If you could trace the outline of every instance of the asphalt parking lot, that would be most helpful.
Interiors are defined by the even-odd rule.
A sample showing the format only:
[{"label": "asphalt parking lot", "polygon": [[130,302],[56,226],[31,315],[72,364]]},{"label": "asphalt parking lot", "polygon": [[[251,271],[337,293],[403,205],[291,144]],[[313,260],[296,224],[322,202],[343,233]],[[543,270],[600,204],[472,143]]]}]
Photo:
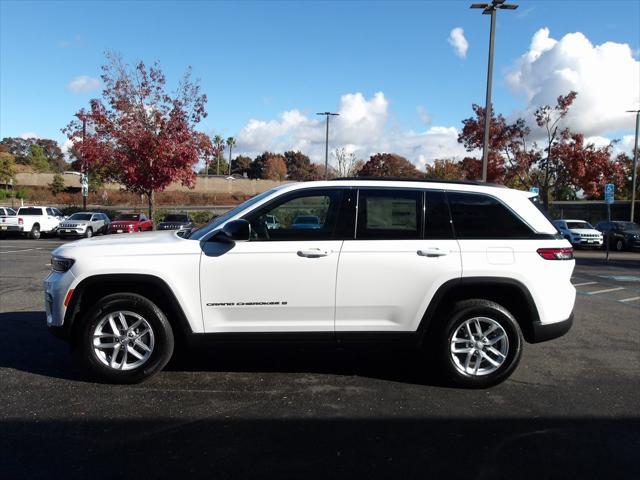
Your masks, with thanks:
[{"label": "asphalt parking lot", "polygon": [[217,478],[568,478],[640,478],[640,253],[613,254],[605,265],[602,252],[580,252],[573,282],[578,290],[575,324],[567,336],[552,342],[526,346],[520,366],[508,382],[488,390],[468,391],[444,387],[423,369],[414,353],[393,351],[222,348],[185,357],[148,382],[131,387],[89,383],[75,367],[66,345],[48,334],[45,327],[41,282],[48,272],[50,251],[62,242],[55,239],[30,240],[8,239],[0,241],[0,477],[5,478],[95,478],[112,477],[166,478],[174,476]]}]

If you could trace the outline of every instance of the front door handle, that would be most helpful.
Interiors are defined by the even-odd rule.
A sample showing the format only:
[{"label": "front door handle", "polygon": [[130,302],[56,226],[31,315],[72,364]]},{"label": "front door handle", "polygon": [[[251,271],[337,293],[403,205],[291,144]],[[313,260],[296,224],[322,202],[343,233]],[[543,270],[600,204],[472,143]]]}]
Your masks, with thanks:
[{"label": "front door handle", "polygon": [[323,250],[316,248],[310,248],[312,249],[300,250],[297,253],[298,256],[312,258],[323,257],[328,256],[331,252],[327,250]]},{"label": "front door handle", "polygon": [[417,255],[427,257],[438,257],[445,256],[449,253],[447,251],[436,248],[429,248],[425,249],[422,249],[417,251]]}]

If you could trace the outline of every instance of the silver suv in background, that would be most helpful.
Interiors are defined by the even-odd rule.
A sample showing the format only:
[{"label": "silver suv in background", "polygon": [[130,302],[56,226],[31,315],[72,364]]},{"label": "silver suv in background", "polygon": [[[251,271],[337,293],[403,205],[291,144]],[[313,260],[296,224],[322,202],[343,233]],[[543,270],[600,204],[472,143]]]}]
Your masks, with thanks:
[{"label": "silver suv in background", "polygon": [[72,236],[79,237],[89,238],[98,233],[106,233],[110,224],[110,220],[105,214],[96,212],[76,212],[68,218],[60,223],[58,229],[58,234],[60,238]]}]

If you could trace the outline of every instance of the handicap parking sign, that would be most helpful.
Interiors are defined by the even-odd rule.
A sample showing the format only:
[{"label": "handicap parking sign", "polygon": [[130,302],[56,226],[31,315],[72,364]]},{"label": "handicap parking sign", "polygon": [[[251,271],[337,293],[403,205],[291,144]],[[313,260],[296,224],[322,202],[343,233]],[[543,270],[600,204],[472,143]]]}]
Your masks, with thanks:
[{"label": "handicap parking sign", "polygon": [[612,204],[614,203],[614,199],[615,185],[613,184],[606,184],[605,189],[605,202],[608,204]]}]

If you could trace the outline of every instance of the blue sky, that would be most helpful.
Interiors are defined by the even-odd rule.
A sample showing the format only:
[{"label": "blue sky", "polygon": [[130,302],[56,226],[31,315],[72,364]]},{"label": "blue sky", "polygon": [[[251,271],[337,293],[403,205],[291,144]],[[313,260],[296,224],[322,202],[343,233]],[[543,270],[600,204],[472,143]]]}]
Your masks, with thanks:
[{"label": "blue sky", "polygon": [[[28,131],[63,142],[60,130],[78,109],[101,92],[72,92],[68,85],[77,76],[99,77],[104,50],[119,51],[128,62],[159,60],[168,75],[170,85],[190,64],[209,98],[208,117],[198,128],[205,131],[237,136],[251,118],[269,122],[285,111],[296,109],[310,118],[315,111],[337,110],[342,95],[359,92],[368,100],[377,92],[383,92],[388,103],[385,129],[419,132],[427,128],[417,108],[425,109],[431,118],[431,125],[459,127],[462,119],[471,115],[471,103],[484,103],[489,19],[469,7],[470,1],[376,2],[208,2],[202,1],[22,2],[0,1],[0,136],[17,136]],[[629,45],[637,61],[640,47],[640,1],[522,1],[519,10],[499,12],[496,49],[494,101],[495,109],[506,114],[528,107],[525,93],[515,92],[506,84],[505,75],[528,48],[534,33],[546,26],[555,40],[571,32],[581,32],[594,45],[612,42]],[[454,27],[462,28],[469,46],[466,58],[457,57],[447,39]],[[625,123],[594,134],[620,136],[630,133]]]}]

